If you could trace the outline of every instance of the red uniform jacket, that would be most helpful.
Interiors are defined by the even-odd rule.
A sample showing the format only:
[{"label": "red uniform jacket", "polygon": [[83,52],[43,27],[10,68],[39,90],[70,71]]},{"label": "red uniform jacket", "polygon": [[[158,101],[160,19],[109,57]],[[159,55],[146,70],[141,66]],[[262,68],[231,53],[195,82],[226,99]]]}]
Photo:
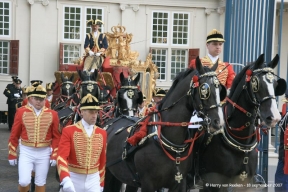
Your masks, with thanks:
[{"label": "red uniform jacket", "polygon": [[69,171],[76,173],[83,174],[90,174],[95,173],[99,171],[100,177],[100,183],[103,188],[104,184],[105,173],[106,161],[106,147],[107,135],[106,131],[96,126],[95,125],[91,137],[88,137],[84,128],[81,121],[80,121],[75,124],[65,127],[62,131],[61,140],[60,138],[59,147],[57,161],[57,166],[60,179],[61,182],[66,176],[70,176]]},{"label": "red uniform jacket", "polygon": [[[284,137],[283,141],[284,147],[283,145],[284,149],[284,174],[288,174],[288,162],[287,164],[288,160],[288,130],[286,126],[284,132]],[[287,109],[286,110],[287,106],[287,103],[284,103],[282,106],[282,117],[284,117],[286,115]],[[281,146],[281,133],[280,135],[280,148]],[[279,153],[280,155],[280,150],[282,149],[279,149]]]},{"label": "red uniform jacket", "polygon": [[[218,74],[219,73],[220,73],[217,77],[222,85],[226,86],[227,89],[231,88],[232,84],[233,81],[235,77],[235,73],[232,66],[225,62],[220,61],[220,58],[218,62],[218,67],[215,72]],[[204,56],[206,57],[201,58],[201,63],[202,61],[203,66],[206,66],[210,68],[214,65],[211,60],[208,56]],[[191,60],[189,67],[195,69],[196,67],[195,59]],[[224,72],[223,70],[224,68]]]},{"label": "red uniform jacket", "polygon": [[[50,108],[51,106],[50,107],[50,103],[46,98],[45,100],[45,106],[46,108]],[[22,101],[22,105],[20,106],[24,106],[28,104],[28,98],[27,98]]]},{"label": "red uniform jacket", "polygon": [[16,113],[9,140],[8,149],[9,147],[9,154],[8,159],[17,159],[17,153],[16,153],[19,142],[19,138],[21,138],[21,144],[26,146],[35,147],[37,148],[51,146],[53,151],[50,158],[56,160],[58,148],[58,144],[60,139],[60,134],[58,130],[59,122],[58,114],[54,111],[45,107],[42,110],[39,116],[37,117],[33,109],[27,105],[26,106],[19,108]]}]

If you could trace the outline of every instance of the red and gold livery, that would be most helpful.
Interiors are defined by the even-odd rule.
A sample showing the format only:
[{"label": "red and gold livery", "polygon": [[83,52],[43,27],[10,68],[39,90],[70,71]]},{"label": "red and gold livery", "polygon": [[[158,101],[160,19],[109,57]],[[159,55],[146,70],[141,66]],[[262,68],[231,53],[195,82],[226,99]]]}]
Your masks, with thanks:
[{"label": "red and gold livery", "polygon": [[58,144],[60,139],[60,134],[58,130],[59,122],[58,114],[54,111],[45,107],[42,110],[38,117],[30,106],[26,105],[26,106],[19,108],[16,113],[15,118],[10,137],[8,146],[9,150],[9,154],[8,159],[16,159],[17,155],[16,151],[19,143],[19,138],[21,138],[21,144],[25,146],[35,147],[38,148],[51,146],[53,150],[51,155],[51,159],[55,159],[56,160],[58,148]]},{"label": "red and gold livery", "polygon": [[70,176],[69,171],[76,173],[83,174],[90,174],[95,173],[99,171],[100,179],[100,184],[103,188],[104,184],[105,173],[106,159],[106,145],[107,135],[106,131],[96,126],[94,126],[92,135],[89,138],[81,122],[80,121],[75,124],[70,126],[65,127],[62,132],[61,140],[59,144],[59,148],[57,160],[57,167],[61,182],[66,176]]},{"label": "red and gold livery", "polygon": [[[235,77],[235,73],[232,66],[228,63],[226,62],[222,62],[219,58],[218,61],[218,66],[215,72],[220,75],[217,76],[221,84],[225,86],[229,89],[232,85],[232,83]],[[201,58],[202,65],[207,67],[211,68],[214,64],[208,56],[204,56],[206,57]],[[189,67],[194,69],[196,68],[195,59],[191,60]]]}]

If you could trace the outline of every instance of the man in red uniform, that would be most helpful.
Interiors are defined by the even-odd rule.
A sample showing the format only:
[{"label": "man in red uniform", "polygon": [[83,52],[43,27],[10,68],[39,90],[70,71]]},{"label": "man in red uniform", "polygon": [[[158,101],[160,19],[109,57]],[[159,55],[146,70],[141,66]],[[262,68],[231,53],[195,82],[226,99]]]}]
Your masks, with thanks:
[{"label": "man in red uniform", "polygon": [[[232,66],[228,63],[226,62],[222,62],[219,58],[219,54],[221,53],[223,44],[225,41],[221,32],[215,29],[214,29],[207,35],[206,42],[206,46],[208,50],[208,55],[200,59],[203,65],[208,67],[211,68],[218,60],[218,66],[215,73],[220,74],[217,76],[221,84],[225,86],[229,90],[235,77],[235,73]],[[196,68],[195,59],[190,62],[190,66],[188,67]]]},{"label": "man in red uniform", "polygon": [[274,188],[275,192],[277,192],[288,191],[288,150],[287,152],[288,148],[287,149],[288,143],[287,137],[288,131],[287,127],[288,117],[288,112],[287,114],[288,108],[288,88],[285,93],[285,98],[284,102],[285,102],[282,106],[282,117],[278,125],[279,125],[280,131],[280,140],[278,156],[278,162],[275,174],[275,184],[276,184]]},{"label": "man in red uniform", "polygon": [[97,98],[88,93],[86,96],[82,98],[80,107],[81,113],[83,117],[80,121],[73,125],[68,126],[63,129],[59,145],[57,161],[57,166],[63,192],[98,192],[103,190],[105,173],[106,159],[106,147],[107,135],[106,131],[96,126],[95,125],[97,118],[98,111],[101,109]]},{"label": "man in red uniform", "polygon": [[[46,90],[40,84],[36,87],[30,87],[28,99],[28,104],[18,109],[15,116],[15,119],[10,137],[8,146],[9,150],[9,155],[8,157],[10,165],[15,166],[17,163],[17,148],[19,144],[20,151],[18,171],[19,177],[19,192],[25,192],[29,191],[29,187],[31,176],[31,172],[34,168],[36,173],[35,180],[36,192],[45,192],[45,188],[46,180],[49,168],[49,163],[52,167],[56,165],[56,160],[58,148],[58,144],[60,139],[60,134],[58,130],[59,122],[58,116],[56,112],[45,107]],[[19,143],[19,139],[21,139],[20,145]]]}]

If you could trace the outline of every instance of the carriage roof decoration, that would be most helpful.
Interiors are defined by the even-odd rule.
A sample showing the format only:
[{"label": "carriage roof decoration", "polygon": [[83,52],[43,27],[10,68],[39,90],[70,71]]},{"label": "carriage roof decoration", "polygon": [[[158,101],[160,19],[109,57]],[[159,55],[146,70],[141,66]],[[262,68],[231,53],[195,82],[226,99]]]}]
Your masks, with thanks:
[{"label": "carriage roof decoration", "polygon": [[[123,72],[125,76],[129,75],[133,77],[138,71],[141,75],[139,83],[142,93],[147,96],[147,101],[151,101],[152,97],[152,93],[156,86],[156,80],[159,76],[157,66],[153,62],[151,53],[148,54],[145,61],[138,60],[139,53],[136,51],[131,51],[130,45],[134,34],[126,32],[126,27],[118,25],[111,27],[111,32],[106,32],[105,34],[109,45],[106,51],[106,58],[103,64],[103,71],[102,73],[107,84],[111,87],[115,87],[120,81],[119,77],[121,72]],[[64,76],[70,77],[74,72],[74,82],[78,79],[78,75],[75,69],[77,67],[79,68],[83,63],[83,58],[80,58],[74,62],[74,68],[72,65],[70,70],[68,65],[63,65],[62,70],[55,72],[55,76],[58,83],[61,83],[61,72],[64,72]],[[97,81],[101,81],[98,83],[104,83],[98,75]],[[117,93],[112,91],[114,97]]]}]

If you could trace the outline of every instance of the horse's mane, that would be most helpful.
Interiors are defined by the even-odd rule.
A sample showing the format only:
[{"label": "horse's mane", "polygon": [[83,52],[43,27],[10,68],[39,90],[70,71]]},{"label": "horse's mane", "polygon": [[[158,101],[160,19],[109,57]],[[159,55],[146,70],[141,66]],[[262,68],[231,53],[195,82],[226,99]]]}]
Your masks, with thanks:
[{"label": "horse's mane", "polygon": [[240,72],[240,73],[237,74],[234,79],[232,85],[230,92],[230,95],[229,96],[234,93],[241,80],[245,74],[248,68],[252,66],[251,65],[252,63],[250,64],[245,66]]},{"label": "horse's mane", "polygon": [[178,74],[173,81],[173,83],[171,87],[164,98],[161,101],[158,108],[160,109],[162,108],[162,104],[166,101],[169,96],[173,93],[175,88],[181,80],[182,80],[192,72],[195,71],[193,68],[190,68],[185,71],[183,71],[179,73]]}]

